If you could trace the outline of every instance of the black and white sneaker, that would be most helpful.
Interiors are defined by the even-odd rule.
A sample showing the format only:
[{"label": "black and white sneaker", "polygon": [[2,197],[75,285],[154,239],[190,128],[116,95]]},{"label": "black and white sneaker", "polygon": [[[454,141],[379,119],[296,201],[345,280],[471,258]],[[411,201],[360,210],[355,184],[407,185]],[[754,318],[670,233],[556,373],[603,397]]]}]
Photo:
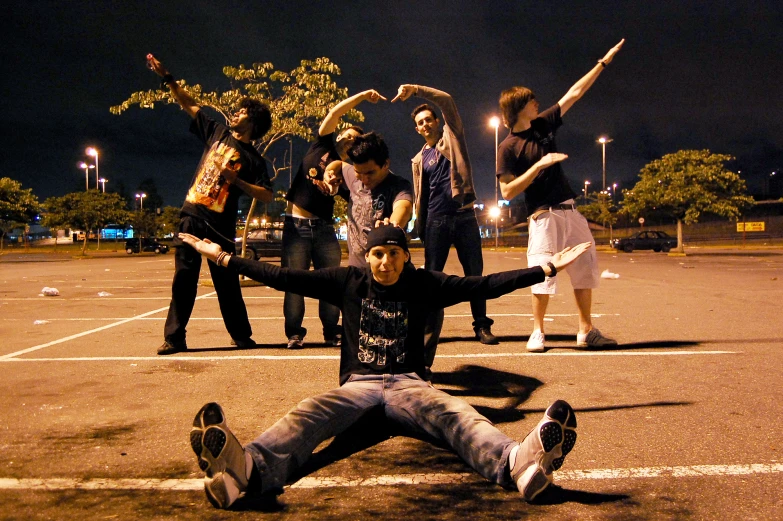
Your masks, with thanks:
[{"label": "black and white sneaker", "polygon": [[199,467],[207,476],[204,481],[206,495],[211,504],[217,508],[228,509],[247,488],[246,461],[244,449],[227,426],[222,408],[216,403],[207,403],[200,410],[195,417],[190,435],[191,446],[198,458]]},{"label": "black and white sneaker", "polygon": [[556,400],[546,411],[542,419],[519,446],[513,466],[510,472],[512,478],[516,483],[518,489],[526,501],[531,501],[539,494],[548,487],[552,480],[552,474],[562,466],[565,457],[574,447],[577,435],[576,431],[577,425],[574,411],[568,403],[562,400]]}]

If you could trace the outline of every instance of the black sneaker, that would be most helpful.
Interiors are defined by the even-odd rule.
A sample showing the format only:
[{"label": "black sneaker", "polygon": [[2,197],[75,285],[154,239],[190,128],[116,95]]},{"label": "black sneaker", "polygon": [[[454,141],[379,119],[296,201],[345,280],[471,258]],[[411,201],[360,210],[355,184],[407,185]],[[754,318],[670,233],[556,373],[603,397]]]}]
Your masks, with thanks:
[{"label": "black sneaker", "polygon": [[577,436],[576,430],[577,424],[574,411],[568,403],[562,400],[556,400],[546,411],[544,416],[538,424],[520,444],[517,452],[514,466],[510,471],[511,476],[526,501],[531,501],[540,493],[547,488],[552,481],[552,474],[562,466],[565,456],[573,449]]},{"label": "black sneaker", "polygon": [[182,352],[187,350],[187,345],[184,340],[180,341],[171,341],[167,340],[158,348],[157,353],[159,355],[168,355],[177,353]]},{"label": "black sneaker", "polygon": [[337,333],[334,337],[326,339],[325,340],[326,345],[333,347],[341,347],[342,345],[342,335]]},{"label": "black sneaker", "polygon": [[204,481],[206,495],[211,504],[217,508],[229,508],[240,495],[247,490],[248,482],[246,471],[246,462],[244,449],[228,427],[221,407],[215,402],[204,405],[195,417],[190,435],[191,446],[198,458],[199,467],[207,476]]},{"label": "black sneaker", "polygon": [[240,340],[236,340],[232,338],[231,343],[232,346],[235,346],[241,349],[252,349],[257,347],[257,343],[251,338],[248,338]]},{"label": "black sneaker", "polygon": [[303,348],[303,339],[298,335],[293,335],[288,339],[287,348],[294,350]]},{"label": "black sneaker", "polygon": [[483,344],[488,345],[494,345],[499,344],[498,338],[494,335],[492,333],[489,327],[483,327],[476,330],[476,336],[479,341]]}]

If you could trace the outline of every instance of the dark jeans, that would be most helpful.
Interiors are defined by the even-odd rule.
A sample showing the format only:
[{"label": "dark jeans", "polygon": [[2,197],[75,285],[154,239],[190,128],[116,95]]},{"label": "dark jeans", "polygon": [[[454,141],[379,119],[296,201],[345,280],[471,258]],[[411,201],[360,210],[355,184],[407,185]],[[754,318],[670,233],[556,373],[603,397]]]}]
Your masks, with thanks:
[{"label": "dark jeans", "polygon": [[[172,297],[164,329],[164,338],[171,342],[180,342],[186,339],[186,328],[196,300],[202,257],[193,247],[181,244],[175,247],[175,272],[172,285]],[[208,261],[211,276],[217,296],[220,309],[227,331],[234,340],[243,340],[251,337],[252,333],[245,304],[242,297],[238,274],[234,271],[218,266],[212,262]],[[221,246],[225,252],[235,253],[235,243],[229,243],[203,220],[188,216],[182,216],[178,230],[202,238],[207,238]]]},{"label": "dark jeans", "polygon": [[[483,271],[483,261],[479,228],[474,211],[464,211],[452,216],[429,216],[426,223],[425,238],[425,269],[433,271],[443,271],[452,245],[454,245],[465,276],[481,276]],[[425,327],[425,366],[430,367],[435,356],[435,352],[442,327],[444,312],[441,310],[430,314]],[[486,316],[486,299],[479,299],[470,301],[474,330],[491,326],[494,322]]]},{"label": "dark jeans", "polygon": [[[321,219],[305,219],[289,216],[285,217],[282,246],[282,267],[308,270],[311,263],[315,269],[339,266],[341,259],[341,250],[332,223]],[[304,297],[294,293],[286,292],[284,299],[285,334],[289,338],[294,335],[304,338],[308,330],[302,326],[305,310]],[[342,332],[338,323],[340,315],[339,308],[324,301],[319,301],[319,314],[323,327],[324,339],[331,339]]]}]

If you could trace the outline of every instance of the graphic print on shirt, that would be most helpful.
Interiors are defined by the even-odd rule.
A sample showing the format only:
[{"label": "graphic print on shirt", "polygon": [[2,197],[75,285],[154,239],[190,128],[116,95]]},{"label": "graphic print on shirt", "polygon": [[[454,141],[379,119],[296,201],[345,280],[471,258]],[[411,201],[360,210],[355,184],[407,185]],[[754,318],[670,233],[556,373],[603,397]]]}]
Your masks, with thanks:
[{"label": "graphic print on shirt", "polygon": [[188,192],[186,199],[188,203],[203,205],[213,212],[220,213],[224,212],[229,193],[229,185],[219,173],[226,168],[238,172],[241,167],[239,161],[240,155],[238,151],[222,142],[215,142],[205,156],[199,168],[195,181]]},{"label": "graphic print on shirt", "polygon": [[[382,193],[375,196],[366,197],[366,190],[359,191],[359,196],[352,199],[352,213],[358,229],[357,233],[353,233],[349,226],[348,240],[351,242],[351,251],[364,251],[366,248],[367,236],[374,226],[377,219],[383,221],[385,216],[384,211],[386,207],[386,195]],[[365,226],[360,226],[365,223],[370,223]]]},{"label": "graphic print on shirt", "polygon": [[360,322],[358,359],[361,363],[372,364],[382,367],[387,365],[390,358],[399,363],[404,363],[405,359],[404,347],[408,332],[408,306],[403,302],[384,301],[372,299],[363,299]]}]

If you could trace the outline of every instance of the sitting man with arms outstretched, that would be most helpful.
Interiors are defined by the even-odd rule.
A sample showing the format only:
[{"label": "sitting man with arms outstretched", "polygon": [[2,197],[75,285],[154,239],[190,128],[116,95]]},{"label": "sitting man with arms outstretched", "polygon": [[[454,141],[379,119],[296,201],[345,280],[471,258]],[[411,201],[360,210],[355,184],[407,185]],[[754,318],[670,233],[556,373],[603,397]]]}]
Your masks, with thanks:
[{"label": "sitting man with arms outstretched", "polygon": [[370,410],[381,406],[387,419],[410,436],[443,442],[470,466],[487,479],[507,488],[516,486],[526,500],[532,500],[552,482],[552,476],[576,441],[576,421],[573,409],[561,399],[550,405],[541,421],[521,443],[505,435],[466,402],[434,388],[424,380],[423,328],[429,312],[476,298],[495,298],[556,275],[589,248],[589,242],[556,253],[546,265],[483,276],[459,277],[412,267],[404,232],[399,227],[383,225],[369,232],[365,267],[335,267],[312,271],[285,269],[266,263],[247,260],[222,252],[220,246],[184,233],[179,237],[216,264],[282,291],[293,291],[312,298],[327,300],[342,309],[344,330],[340,367],[340,387],[305,400],[244,448],[228,428],[222,408],[217,403],[208,403],[197,413],[190,435],[191,445],[198,458],[200,468],[206,472],[205,489],[209,501],[218,508],[229,508],[242,493],[278,492],[320,443],[346,430]]}]

